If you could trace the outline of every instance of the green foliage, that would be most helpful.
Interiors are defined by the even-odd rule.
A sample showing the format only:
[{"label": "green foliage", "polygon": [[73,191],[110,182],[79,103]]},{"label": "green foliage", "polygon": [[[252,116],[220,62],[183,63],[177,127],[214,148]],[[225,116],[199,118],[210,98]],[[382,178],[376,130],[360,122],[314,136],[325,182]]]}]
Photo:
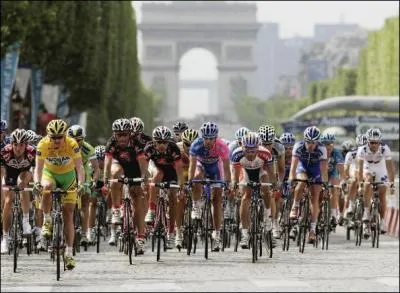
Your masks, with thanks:
[{"label": "green foliage", "polygon": [[137,116],[141,117],[149,128],[153,126],[153,119],[156,113],[154,108],[159,102],[155,95],[141,85],[140,68],[137,56],[137,31],[135,13],[130,1],[1,1],[1,15],[2,19],[1,28],[1,52],[3,57],[8,47],[16,42],[21,44],[20,61],[43,69],[46,83],[64,86],[69,95],[68,102],[70,108],[74,111],[88,111],[88,137],[99,142],[110,134],[110,125],[116,118]]}]

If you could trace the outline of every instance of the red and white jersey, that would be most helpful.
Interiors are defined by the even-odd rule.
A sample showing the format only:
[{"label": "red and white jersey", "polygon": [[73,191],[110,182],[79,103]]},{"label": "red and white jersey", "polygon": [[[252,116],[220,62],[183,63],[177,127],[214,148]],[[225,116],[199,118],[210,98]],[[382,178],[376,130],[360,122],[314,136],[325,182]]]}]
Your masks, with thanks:
[{"label": "red and white jersey", "polygon": [[255,159],[251,161],[246,158],[246,154],[242,146],[235,149],[231,155],[231,161],[233,166],[240,166],[244,168],[245,169],[258,169],[262,168],[265,164],[270,163],[273,161],[273,157],[270,151],[264,147],[263,146],[259,146],[257,150],[257,154]]},{"label": "red and white jersey", "polygon": [[26,171],[28,170],[35,165],[35,160],[36,152],[33,146],[27,145],[24,155],[22,158],[17,160],[14,155],[13,149],[11,144],[8,144],[2,149],[0,153],[0,157],[1,165],[5,167],[6,169],[9,168],[21,171]]}]

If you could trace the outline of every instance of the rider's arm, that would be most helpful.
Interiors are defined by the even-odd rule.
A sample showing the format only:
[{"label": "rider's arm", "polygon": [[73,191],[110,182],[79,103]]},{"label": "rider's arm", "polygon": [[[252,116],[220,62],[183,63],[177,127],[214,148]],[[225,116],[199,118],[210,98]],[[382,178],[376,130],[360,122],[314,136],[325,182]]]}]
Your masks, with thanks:
[{"label": "rider's arm", "polygon": [[343,168],[344,179],[349,179],[350,177],[350,173],[349,173],[351,162],[352,157],[351,152],[349,152],[346,154],[345,161]]},{"label": "rider's arm", "polygon": [[364,176],[363,172],[364,162],[364,156],[363,147],[359,147],[358,151],[357,152],[357,157],[358,181],[361,182],[363,181]]},{"label": "rider's arm", "polygon": [[299,161],[299,157],[292,155],[291,165],[290,167],[289,178],[287,179],[291,180],[294,180],[296,177],[296,171]]},{"label": "rider's arm", "polygon": [[37,155],[36,159],[34,172],[33,179],[35,183],[37,182],[41,182],[42,175],[43,171],[44,163],[45,162],[44,159],[40,158]]},{"label": "rider's arm", "polygon": [[266,162],[263,167],[267,172],[269,180],[269,183],[275,183],[276,181],[275,171],[275,167],[274,164],[270,163],[271,162]]},{"label": "rider's arm", "polygon": [[93,177],[92,175],[93,181],[97,181],[99,177],[100,173],[100,171],[97,159],[95,158],[94,158],[90,160],[91,165],[93,169]]},{"label": "rider's arm", "polygon": [[223,164],[224,172],[224,178],[225,182],[230,182],[231,178],[230,162],[229,158],[226,158],[222,160]]},{"label": "rider's arm", "polygon": [[321,160],[320,163],[321,176],[322,182],[328,182],[328,165],[327,160]]},{"label": "rider's arm", "polygon": [[392,159],[384,161],[386,162],[387,173],[388,172],[389,181],[393,183],[394,182],[394,178],[393,163]]},{"label": "rider's arm", "polygon": [[85,172],[83,167],[82,158],[80,156],[76,158],[75,157],[74,161],[77,174],[78,182],[78,184],[83,184],[85,181]]},{"label": "rider's arm", "polygon": [[148,161],[145,155],[144,154],[139,156],[138,155],[137,159],[141,173],[141,177],[143,178],[147,178],[148,172],[147,173],[148,167]]},{"label": "rider's arm", "polygon": [[174,165],[177,175],[178,181],[178,185],[181,185],[181,187],[184,183],[183,163],[181,159],[180,159],[176,161],[175,160]]},{"label": "rider's arm", "polygon": [[108,154],[105,155],[104,168],[104,179],[110,179],[111,174],[111,170],[112,160],[113,160],[112,155]]},{"label": "rider's arm", "polygon": [[283,153],[279,158],[278,165],[277,163],[278,174],[278,178],[280,182],[282,182],[284,178],[285,174],[285,154]]},{"label": "rider's arm", "polygon": [[194,177],[195,172],[197,163],[197,159],[196,156],[194,156],[190,155],[189,160],[189,164],[188,179],[189,181],[193,179]]}]

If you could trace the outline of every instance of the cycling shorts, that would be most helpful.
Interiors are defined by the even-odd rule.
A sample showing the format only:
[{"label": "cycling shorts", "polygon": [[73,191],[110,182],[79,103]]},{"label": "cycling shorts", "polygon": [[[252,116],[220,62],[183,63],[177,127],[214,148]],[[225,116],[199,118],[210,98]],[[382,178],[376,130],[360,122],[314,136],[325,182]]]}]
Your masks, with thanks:
[{"label": "cycling shorts", "polygon": [[314,182],[320,183],[321,181],[321,171],[319,166],[314,166],[308,167],[304,166],[302,162],[300,160],[296,169],[296,174],[302,173],[306,173],[306,174],[308,177],[308,179],[313,181]]},{"label": "cycling shorts", "polygon": [[198,161],[197,164],[197,168],[204,172],[205,179],[206,178],[213,180],[221,180],[222,176],[220,166],[218,163],[218,162],[210,164],[204,164]]},{"label": "cycling shorts", "polygon": [[[43,170],[42,180],[44,180],[52,182],[55,188],[60,188],[64,190],[68,190],[75,189],[77,184],[76,178],[76,174],[74,169],[66,173],[62,174],[58,174],[51,172],[49,169],[45,168]],[[77,193],[75,192],[67,193],[63,198],[63,203],[67,203],[76,204],[77,200]]]}]

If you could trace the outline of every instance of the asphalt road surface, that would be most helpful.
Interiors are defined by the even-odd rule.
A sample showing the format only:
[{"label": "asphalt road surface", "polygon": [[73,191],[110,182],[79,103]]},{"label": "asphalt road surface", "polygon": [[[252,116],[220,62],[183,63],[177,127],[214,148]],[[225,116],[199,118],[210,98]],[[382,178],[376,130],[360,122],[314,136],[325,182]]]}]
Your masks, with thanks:
[{"label": "asphalt road surface", "polygon": [[13,273],[13,255],[1,255],[1,292],[30,292],[34,291],[49,292],[64,291],[133,292],[156,291],[237,291],[289,291],[293,292],[310,291],[350,291],[399,292],[399,239],[381,235],[380,248],[371,248],[371,241],[364,241],[361,247],[356,247],[354,240],[346,241],[344,228],[338,227],[335,234],[331,234],[329,250],[325,251],[307,244],[303,255],[292,242],[289,251],[283,252],[279,242],[271,259],[264,256],[255,263],[251,262],[251,250],[239,250],[235,253],[232,246],[223,252],[211,252],[208,260],[204,259],[204,251],[201,245],[195,255],[187,256],[185,251],[169,250],[161,254],[161,260],[156,262],[156,252],[151,252],[150,241],[147,245],[145,254],[134,258],[134,264],[129,266],[128,257],[103,241],[99,254],[96,253],[95,247],[89,247],[87,252],[82,251],[76,256],[77,266],[73,271],[62,271],[60,281],[56,281],[56,269],[48,254],[44,252],[27,256],[25,249],[20,256],[17,272]]}]

